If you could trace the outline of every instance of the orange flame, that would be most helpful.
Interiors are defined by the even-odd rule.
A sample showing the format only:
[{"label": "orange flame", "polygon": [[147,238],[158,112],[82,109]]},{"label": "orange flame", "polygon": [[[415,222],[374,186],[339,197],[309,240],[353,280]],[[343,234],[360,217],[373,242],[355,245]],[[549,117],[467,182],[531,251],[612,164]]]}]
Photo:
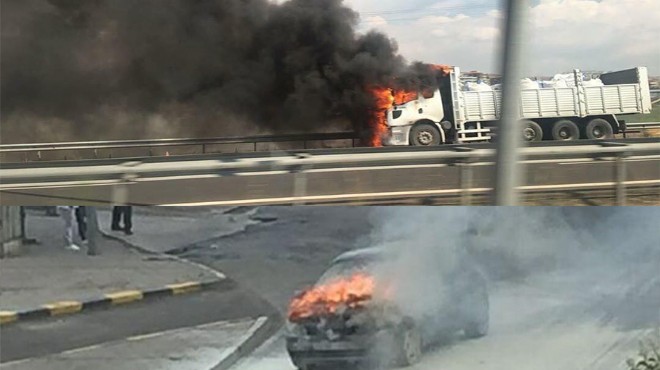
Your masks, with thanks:
[{"label": "orange flame", "polygon": [[369,119],[369,124],[372,129],[372,135],[368,145],[374,147],[378,147],[382,146],[382,138],[387,132],[387,110],[391,108],[395,105],[400,105],[413,100],[417,99],[417,94],[415,91],[399,90],[394,90],[390,88],[382,87],[373,87],[368,90],[373,98],[375,103]]},{"label": "orange flame", "polygon": [[435,71],[442,71],[443,75],[444,76],[449,75],[453,69],[453,67],[448,65],[430,65],[430,68]]},{"label": "orange flame", "polygon": [[289,307],[289,311],[288,316],[291,321],[298,321],[309,317],[332,314],[336,313],[340,307],[355,308],[362,307],[366,301],[372,298],[375,287],[375,283],[374,278],[363,273],[357,273],[348,278],[339,278],[331,281],[326,284],[314,287],[314,288],[293,299]]},{"label": "orange flame", "polygon": [[[369,117],[369,125],[372,130],[372,135],[369,141],[369,145],[373,147],[378,147],[382,146],[382,138],[388,131],[386,111],[396,105],[400,105],[419,98],[417,92],[412,90],[395,90],[391,88],[378,86],[368,88],[368,91],[371,95],[375,103]],[[434,65],[429,65],[430,71],[437,71],[441,72],[443,76],[449,75],[454,67],[447,65]]]}]

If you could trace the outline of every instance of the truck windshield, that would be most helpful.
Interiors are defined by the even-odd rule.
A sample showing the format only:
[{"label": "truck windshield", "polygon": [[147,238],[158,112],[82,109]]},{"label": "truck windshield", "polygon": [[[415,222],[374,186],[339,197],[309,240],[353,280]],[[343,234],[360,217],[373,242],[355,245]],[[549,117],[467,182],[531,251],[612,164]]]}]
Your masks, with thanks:
[{"label": "truck windshield", "polygon": [[402,90],[395,90],[393,91],[394,101],[394,105],[402,105],[408,102],[418,99],[418,95],[417,92]]}]

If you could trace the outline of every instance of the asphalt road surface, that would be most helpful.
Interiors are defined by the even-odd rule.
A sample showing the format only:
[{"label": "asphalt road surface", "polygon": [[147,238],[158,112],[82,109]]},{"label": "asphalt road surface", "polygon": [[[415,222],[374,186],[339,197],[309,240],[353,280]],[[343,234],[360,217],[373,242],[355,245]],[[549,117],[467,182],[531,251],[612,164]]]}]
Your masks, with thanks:
[{"label": "asphalt road surface", "polygon": [[[621,219],[614,231],[628,241],[613,255],[600,255],[588,252],[567,259],[570,263],[519,276],[502,274],[491,283],[491,332],[484,338],[467,341],[457,336],[430,351],[414,369],[508,369],[577,369],[624,368],[624,360],[637,352],[637,341],[660,326],[660,273],[660,254],[656,248],[640,252],[635,247],[640,233],[651,235],[653,230],[633,229]],[[381,219],[374,217],[374,209],[366,207],[265,207],[258,210],[255,217],[260,223],[249,226],[246,231],[226,237],[210,239],[170,252],[218,269],[237,282],[217,290],[167,299],[147,305],[137,304],[107,311],[97,311],[58,319],[20,323],[2,328],[0,357],[6,361],[59,352],[128,337],[234,318],[272,314],[272,306],[283,314],[293,293],[313,283],[334,257],[346,250],[369,246]],[[292,370],[280,335],[275,335],[236,365],[238,370]],[[567,224],[592,226],[608,221],[598,209],[578,209]],[[478,218],[486,210],[473,208],[473,217]],[[410,226],[406,219],[396,220],[403,229]],[[449,212],[461,213],[461,209],[444,208],[445,217]],[[445,227],[438,218],[436,231]],[[528,243],[537,243],[532,233]],[[440,243],[446,235],[438,234]]]},{"label": "asphalt road surface", "polygon": [[0,360],[7,362],[47,355],[135,336],[215,322],[251,317],[268,316],[275,314],[271,306],[253,293],[243,289],[233,282],[227,281],[216,288],[179,296],[166,297],[153,301],[136,303],[113,309],[93,311],[57,318],[17,322],[2,328],[0,339]]},{"label": "asphalt road surface", "polygon": [[[648,336],[660,325],[660,277],[658,270],[660,259],[657,253],[640,259],[612,258],[586,254],[567,266],[549,269],[517,279],[502,279],[493,282],[491,288],[491,331],[488,336],[475,340],[464,340],[458,335],[441,345],[431,349],[414,369],[508,369],[515,368],[538,369],[576,369],[625,368],[625,360],[637,353],[639,340]],[[256,214],[269,222],[251,227],[245,233],[197,244],[178,252],[184,256],[220,269],[261,295],[282,311],[294,291],[312,283],[332,258],[346,249],[368,245],[371,225],[369,208],[294,208],[278,207],[262,209]],[[253,353],[234,366],[240,370],[284,370],[293,369],[284,349],[281,333],[274,336]]]},{"label": "asphalt road surface", "polygon": [[[474,340],[464,340],[458,335],[449,342],[430,349],[418,364],[410,368],[422,370],[449,369],[549,369],[625,369],[625,360],[637,354],[639,341],[653,335],[652,325],[659,322],[658,304],[660,300],[660,279],[656,279],[642,290],[636,284],[618,282],[619,274],[613,274],[612,280],[593,286],[588,290],[574,290],[568,288],[584,283],[584,276],[558,274],[536,278],[521,284],[498,284],[491,292],[491,328],[488,336]],[[295,370],[284,349],[284,341],[280,333],[234,367],[238,370]],[[657,274],[649,264],[643,273],[649,277]],[[651,303],[645,294],[655,294]],[[644,300],[648,305],[634,306]]]}]

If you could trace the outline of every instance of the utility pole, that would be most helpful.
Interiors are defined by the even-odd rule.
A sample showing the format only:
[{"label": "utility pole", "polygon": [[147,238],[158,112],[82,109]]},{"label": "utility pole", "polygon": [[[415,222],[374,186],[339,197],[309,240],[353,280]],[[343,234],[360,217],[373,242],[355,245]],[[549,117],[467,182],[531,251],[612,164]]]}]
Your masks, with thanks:
[{"label": "utility pole", "polygon": [[86,213],[88,225],[87,234],[88,246],[88,250],[87,254],[93,256],[98,254],[98,244],[99,231],[98,224],[97,211],[96,207],[87,207]]},{"label": "utility pole", "polygon": [[522,138],[522,128],[519,121],[520,117],[520,82],[522,78],[522,52],[524,28],[528,6],[528,0],[506,0],[506,17],[504,22],[505,28],[504,49],[502,75],[502,108],[500,126],[497,141],[497,168],[495,186],[495,205],[517,205],[519,200],[517,188],[520,182],[519,154]]}]

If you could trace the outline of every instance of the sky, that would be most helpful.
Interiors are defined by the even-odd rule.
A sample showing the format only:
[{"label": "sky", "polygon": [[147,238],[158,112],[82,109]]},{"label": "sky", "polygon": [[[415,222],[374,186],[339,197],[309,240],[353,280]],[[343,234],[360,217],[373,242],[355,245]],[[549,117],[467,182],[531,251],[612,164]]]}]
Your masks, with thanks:
[{"label": "sky", "polygon": [[[524,74],[530,76],[549,76],[579,68],[583,70],[608,71],[641,66],[647,66],[651,75],[660,76],[660,0],[528,0],[527,35],[524,41]],[[383,32],[396,40],[402,55],[409,61],[419,60],[424,62],[459,66],[463,71],[474,70],[485,72],[499,72],[500,66],[499,53],[502,33],[503,1],[493,0],[344,0],[346,4],[360,13],[359,33],[375,29]]]}]

